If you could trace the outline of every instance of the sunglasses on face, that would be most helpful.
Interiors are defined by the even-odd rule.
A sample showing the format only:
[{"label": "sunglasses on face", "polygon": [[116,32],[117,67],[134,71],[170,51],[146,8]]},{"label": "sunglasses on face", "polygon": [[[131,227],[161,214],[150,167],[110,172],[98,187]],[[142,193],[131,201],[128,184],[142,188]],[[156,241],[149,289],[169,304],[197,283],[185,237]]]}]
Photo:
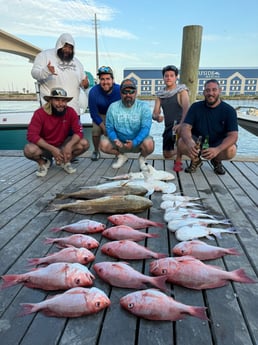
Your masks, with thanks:
[{"label": "sunglasses on face", "polygon": [[135,90],[131,89],[127,90],[122,90],[121,92],[123,95],[130,94],[130,95],[135,93]]}]

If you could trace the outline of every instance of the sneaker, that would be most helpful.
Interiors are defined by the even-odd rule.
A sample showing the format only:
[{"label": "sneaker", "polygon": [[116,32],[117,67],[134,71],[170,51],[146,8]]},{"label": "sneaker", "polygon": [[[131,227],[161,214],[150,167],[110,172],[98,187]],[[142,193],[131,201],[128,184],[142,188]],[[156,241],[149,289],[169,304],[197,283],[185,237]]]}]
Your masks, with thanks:
[{"label": "sneaker", "polygon": [[97,161],[100,157],[100,152],[98,151],[93,151],[91,158],[92,161]]},{"label": "sneaker", "polygon": [[180,161],[175,161],[173,169],[173,171],[178,172],[182,171],[183,170],[182,166],[182,162]]},{"label": "sneaker", "polygon": [[192,173],[196,172],[197,168],[201,166],[203,163],[201,159],[202,158],[199,158],[193,161],[192,159],[190,166],[186,168],[185,167],[185,172],[188,173]]},{"label": "sneaker", "polygon": [[120,154],[116,157],[119,158],[116,160],[118,161],[112,164],[112,168],[117,169],[123,166],[124,164],[128,159],[127,155],[125,154]]},{"label": "sneaker", "polygon": [[66,172],[69,174],[72,174],[76,172],[76,169],[72,167],[71,163],[69,161],[68,163],[62,164],[61,165],[61,166],[65,171]]},{"label": "sneaker", "polygon": [[141,170],[148,170],[147,168],[147,164],[145,159],[146,158],[141,155],[139,155],[138,162],[139,160],[139,165]]},{"label": "sneaker", "polygon": [[41,177],[45,177],[47,175],[49,167],[51,166],[51,162],[50,160],[46,160],[45,164],[39,165],[38,167],[38,171],[36,172],[36,176]]},{"label": "sneaker", "polygon": [[226,173],[224,168],[221,162],[222,161],[216,161],[214,158],[213,160],[212,158],[211,163],[214,168],[214,172],[219,175],[224,175]]}]

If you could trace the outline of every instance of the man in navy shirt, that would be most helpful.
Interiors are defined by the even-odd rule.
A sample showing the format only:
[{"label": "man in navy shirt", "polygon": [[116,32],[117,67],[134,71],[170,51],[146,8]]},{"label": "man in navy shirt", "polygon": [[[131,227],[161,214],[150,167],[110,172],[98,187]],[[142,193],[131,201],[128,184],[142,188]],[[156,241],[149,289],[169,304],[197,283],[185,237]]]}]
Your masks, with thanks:
[{"label": "man in navy shirt", "polygon": [[[192,104],[188,111],[182,127],[178,144],[178,149],[181,154],[185,154],[191,158],[191,165],[184,170],[188,173],[194,173],[198,167],[202,165],[202,158],[206,160],[210,160],[216,174],[225,175],[225,170],[221,162],[223,160],[230,160],[236,155],[236,145],[238,137],[238,132],[237,115],[234,108],[220,99],[220,86],[217,80],[211,79],[206,82],[204,86],[204,100]],[[205,138],[208,143],[208,148],[202,149],[195,143],[199,137],[202,137],[201,146]]]},{"label": "man in navy shirt", "polygon": [[90,113],[93,123],[92,134],[92,138],[94,149],[91,159],[94,161],[98,160],[100,157],[99,148],[100,138],[102,134],[106,135],[105,119],[107,110],[110,104],[120,99],[120,86],[114,82],[114,78],[112,69],[107,66],[101,66],[98,70],[99,83],[92,88],[89,93],[89,109]]}]

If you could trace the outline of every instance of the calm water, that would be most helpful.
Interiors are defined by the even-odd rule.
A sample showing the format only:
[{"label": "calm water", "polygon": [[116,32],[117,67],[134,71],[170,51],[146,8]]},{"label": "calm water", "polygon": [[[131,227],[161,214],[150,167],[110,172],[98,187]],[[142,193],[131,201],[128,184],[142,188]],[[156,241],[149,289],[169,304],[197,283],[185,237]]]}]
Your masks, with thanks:
[{"label": "calm water", "polygon": [[[258,156],[258,137],[254,135],[243,129],[239,126],[238,154],[239,155]],[[39,107],[39,102],[23,101],[0,101],[0,112],[13,111],[33,111]],[[162,153],[162,139],[161,135],[164,127],[163,123],[158,123],[154,120],[153,123],[151,133],[155,140],[155,149],[154,153],[158,154]],[[243,101],[239,100],[233,101],[226,101],[234,107],[241,106],[251,106],[258,107],[258,101],[253,101],[245,100]],[[152,110],[154,105],[154,101],[147,101]]]}]

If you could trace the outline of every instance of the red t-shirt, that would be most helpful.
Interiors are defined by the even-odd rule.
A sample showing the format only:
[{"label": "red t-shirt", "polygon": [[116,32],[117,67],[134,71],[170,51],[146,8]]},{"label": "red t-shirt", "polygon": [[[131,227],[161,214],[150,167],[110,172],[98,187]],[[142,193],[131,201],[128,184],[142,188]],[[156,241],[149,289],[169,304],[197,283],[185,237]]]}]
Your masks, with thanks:
[{"label": "red t-shirt", "polygon": [[28,127],[27,140],[32,143],[36,144],[40,138],[44,139],[48,143],[56,147],[60,147],[70,134],[72,129],[73,134],[77,134],[81,138],[83,138],[83,129],[77,114],[74,109],[68,106],[66,109],[66,113],[62,116],[56,116],[48,114],[44,109],[45,108],[40,108],[34,112],[30,123]]}]

